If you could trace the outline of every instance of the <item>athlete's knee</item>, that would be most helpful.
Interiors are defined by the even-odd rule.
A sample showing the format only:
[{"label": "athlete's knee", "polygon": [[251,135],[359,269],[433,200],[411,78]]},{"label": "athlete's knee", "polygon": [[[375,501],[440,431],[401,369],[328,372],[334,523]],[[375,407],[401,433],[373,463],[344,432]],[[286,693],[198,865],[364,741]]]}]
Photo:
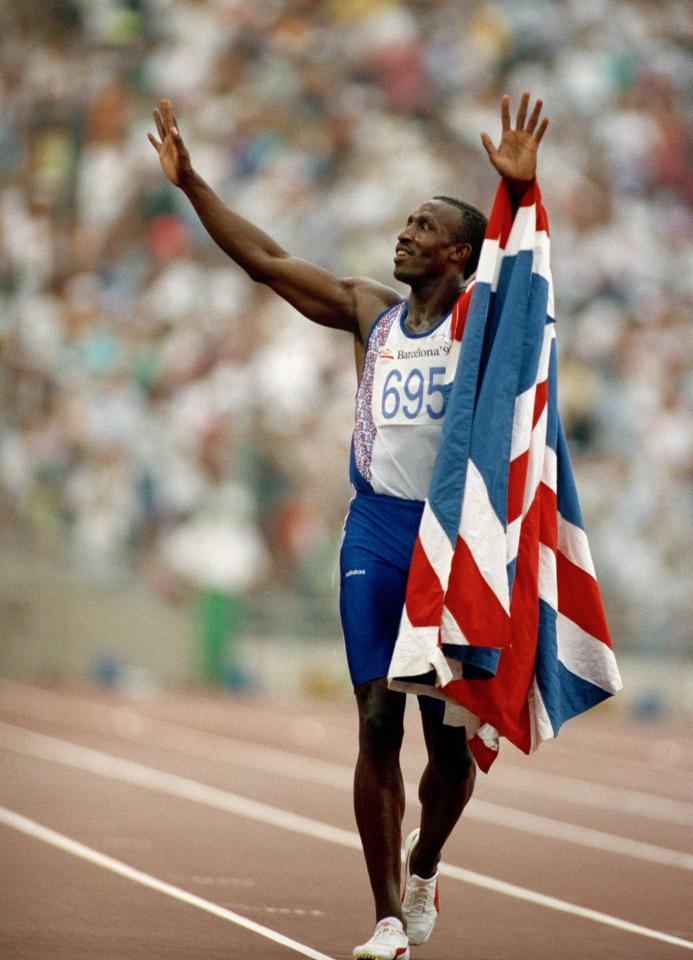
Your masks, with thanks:
[{"label": "athlete's knee", "polygon": [[393,750],[399,751],[403,737],[403,725],[388,712],[374,709],[361,716],[360,724],[360,743],[363,748],[378,752]]},{"label": "athlete's knee", "polygon": [[391,751],[399,751],[402,742],[404,730],[403,723],[403,695],[388,690],[385,681],[373,681],[357,687],[355,691],[359,710],[359,736],[361,749],[373,753],[381,753]]},{"label": "athlete's knee", "polygon": [[438,777],[454,788],[460,787],[466,784],[469,787],[473,786],[476,775],[476,766],[472,755],[467,744],[465,728],[442,725],[432,735],[427,737],[428,757],[429,765]]}]

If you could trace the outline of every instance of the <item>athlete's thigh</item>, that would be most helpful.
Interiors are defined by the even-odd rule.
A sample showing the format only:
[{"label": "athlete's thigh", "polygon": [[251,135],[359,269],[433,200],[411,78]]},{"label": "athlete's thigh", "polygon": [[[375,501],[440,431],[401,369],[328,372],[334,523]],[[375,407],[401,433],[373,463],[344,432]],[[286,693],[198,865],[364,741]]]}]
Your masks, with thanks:
[{"label": "athlete's thigh", "polygon": [[355,687],[372,680],[386,677],[399,629],[406,588],[406,572],[361,548],[344,545],[341,557],[340,611],[350,675]]},{"label": "athlete's thigh", "polygon": [[444,723],[444,702],[437,701],[443,709],[421,710],[421,715],[424,737],[429,760],[441,773],[462,778],[474,764],[467,742],[466,728],[462,726],[453,726]]},{"label": "athlete's thigh", "polygon": [[354,689],[359,715],[361,735],[396,737],[400,739],[403,733],[403,721],[407,694],[389,689],[386,678],[381,678],[358,684]]}]

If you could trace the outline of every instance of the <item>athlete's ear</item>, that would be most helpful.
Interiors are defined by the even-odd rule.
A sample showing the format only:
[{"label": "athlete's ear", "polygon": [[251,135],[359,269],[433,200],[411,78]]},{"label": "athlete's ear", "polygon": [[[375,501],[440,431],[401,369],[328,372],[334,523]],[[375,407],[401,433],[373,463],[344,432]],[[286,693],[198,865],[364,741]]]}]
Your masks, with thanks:
[{"label": "athlete's ear", "polygon": [[451,248],[450,259],[457,264],[461,266],[468,260],[472,252],[472,248],[470,244],[466,243],[458,243]]}]

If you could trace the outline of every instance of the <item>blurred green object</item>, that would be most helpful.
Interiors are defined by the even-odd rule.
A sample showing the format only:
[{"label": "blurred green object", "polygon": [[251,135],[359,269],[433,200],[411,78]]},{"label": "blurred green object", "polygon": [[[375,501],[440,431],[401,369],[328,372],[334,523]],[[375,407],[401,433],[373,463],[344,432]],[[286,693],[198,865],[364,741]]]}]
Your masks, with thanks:
[{"label": "blurred green object", "polygon": [[230,678],[240,675],[240,671],[235,661],[237,657],[236,642],[240,632],[243,612],[241,598],[230,593],[214,589],[201,589],[195,597],[198,638],[198,655],[204,682],[216,685],[228,684]]}]

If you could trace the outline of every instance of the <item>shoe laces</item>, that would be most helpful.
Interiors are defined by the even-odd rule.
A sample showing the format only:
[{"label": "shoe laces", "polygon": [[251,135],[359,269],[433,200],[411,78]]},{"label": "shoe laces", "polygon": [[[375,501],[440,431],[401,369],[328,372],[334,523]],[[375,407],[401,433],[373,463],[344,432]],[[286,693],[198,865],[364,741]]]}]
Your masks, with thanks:
[{"label": "shoe laces", "polygon": [[430,880],[418,883],[409,881],[407,895],[407,914],[423,914],[430,910],[433,904],[435,895],[435,878],[431,878]]},{"label": "shoe laces", "polygon": [[377,923],[373,936],[371,939],[374,942],[387,941],[394,934],[403,934],[403,929],[386,918]]}]

